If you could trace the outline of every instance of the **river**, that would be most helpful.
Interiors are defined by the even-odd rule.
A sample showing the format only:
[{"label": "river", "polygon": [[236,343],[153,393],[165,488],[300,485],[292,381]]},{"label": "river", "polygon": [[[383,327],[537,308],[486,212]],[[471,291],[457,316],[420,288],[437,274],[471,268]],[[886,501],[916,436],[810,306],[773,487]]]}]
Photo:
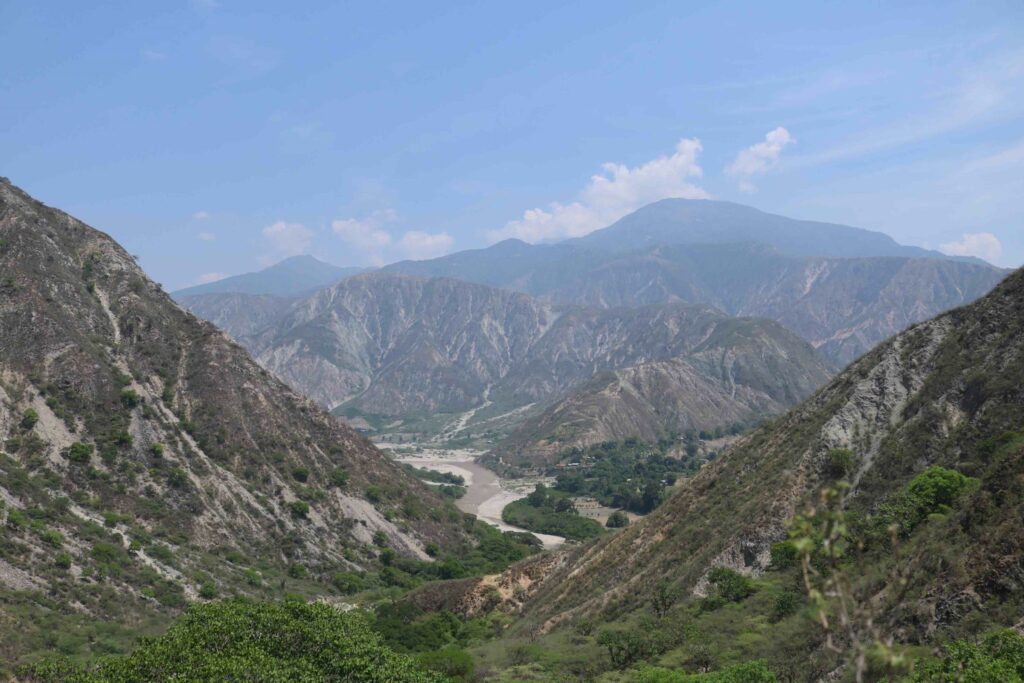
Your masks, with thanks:
[{"label": "river", "polygon": [[[528,531],[506,523],[501,518],[502,509],[509,503],[524,497],[535,487],[538,479],[525,479],[503,480],[490,470],[474,461],[479,452],[457,449],[436,449],[421,447],[416,455],[399,453],[397,460],[425,469],[461,475],[466,483],[467,493],[455,503],[462,512],[470,513],[500,529],[510,531]],[[559,536],[529,532],[539,538],[547,549],[558,547],[566,540]],[[379,443],[379,448],[396,450],[404,448],[397,444]]]}]

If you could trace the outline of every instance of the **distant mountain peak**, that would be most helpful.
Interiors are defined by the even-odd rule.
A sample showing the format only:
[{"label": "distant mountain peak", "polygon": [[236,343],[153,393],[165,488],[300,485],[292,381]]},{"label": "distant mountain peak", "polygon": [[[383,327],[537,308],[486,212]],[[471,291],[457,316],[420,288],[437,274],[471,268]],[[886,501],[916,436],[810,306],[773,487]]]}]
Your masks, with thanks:
[{"label": "distant mountain peak", "polygon": [[286,258],[259,271],[229,277],[213,282],[194,286],[175,291],[172,295],[179,300],[194,296],[218,293],[229,293],[291,297],[303,295],[365,270],[357,267],[340,267],[325,262],[309,254],[303,254]]}]

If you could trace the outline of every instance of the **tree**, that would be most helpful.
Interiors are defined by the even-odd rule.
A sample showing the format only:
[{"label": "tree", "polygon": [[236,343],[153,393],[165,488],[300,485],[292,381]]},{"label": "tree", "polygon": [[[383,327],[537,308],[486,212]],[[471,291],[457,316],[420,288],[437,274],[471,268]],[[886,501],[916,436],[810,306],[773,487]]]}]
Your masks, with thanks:
[{"label": "tree", "polygon": [[628,516],[622,511],[614,511],[609,517],[606,522],[606,527],[611,528],[622,528],[628,526],[629,522]]},{"label": "tree", "polygon": [[625,668],[639,660],[653,654],[653,647],[651,641],[644,635],[637,631],[631,630],[607,629],[600,632],[597,639],[597,643],[605,648],[614,667],[620,669]]},{"label": "tree", "polygon": [[547,506],[549,494],[546,486],[542,483],[538,483],[536,486],[534,491],[527,496],[527,500],[530,506],[538,508]]},{"label": "tree", "polygon": [[26,431],[30,430],[39,422],[39,415],[37,411],[29,407],[23,414],[20,424],[21,428]]},{"label": "tree", "polygon": [[676,603],[680,596],[680,590],[671,584],[667,579],[663,579],[658,583],[652,596],[652,607],[657,617],[664,617],[668,612]]},{"label": "tree", "polygon": [[572,500],[568,498],[559,498],[555,505],[555,512],[577,514],[577,510]]}]

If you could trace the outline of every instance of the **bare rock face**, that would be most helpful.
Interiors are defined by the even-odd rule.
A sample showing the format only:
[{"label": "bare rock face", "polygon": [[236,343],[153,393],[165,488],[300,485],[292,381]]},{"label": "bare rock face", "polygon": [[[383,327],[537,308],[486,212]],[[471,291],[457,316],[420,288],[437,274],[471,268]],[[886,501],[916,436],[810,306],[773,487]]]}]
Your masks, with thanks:
[{"label": "bare rock face", "polygon": [[[646,435],[692,424],[710,427],[781,410],[808,395],[827,378],[830,369],[803,340],[767,320],[733,319],[708,306],[673,304],[614,309],[551,305],[522,294],[444,278],[424,278],[378,273],[352,277],[291,305],[284,314],[256,334],[237,334],[266,368],[331,408],[344,402],[364,412],[384,415],[466,411],[492,399],[512,409],[562,398],[601,374],[629,368],[644,402],[660,402],[677,388],[688,392],[679,399],[689,405],[675,413],[643,414],[627,405],[616,406],[617,424],[597,429],[631,436]],[[189,302],[199,314],[230,323],[227,298],[215,305],[211,299]],[[669,362],[662,373],[642,364]],[[674,374],[668,382],[653,379]]]},{"label": "bare rock face", "polygon": [[[806,340],[833,362],[843,366],[886,338],[946,310],[973,301],[993,288],[1008,272],[982,262],[950,259],[934,252],[896,245],[886,236],[846,227],[831,239],[826,225],[807,224],[820,232],[809,240],[804,223],[786,239],[778,238],[785,225],[771,220],[758,231],[740,222],[733,231],[719,230],[712,216],[705,216],[695,232],[684,223],[663,225],[653,234],[645,230],[646,222],[623,220],[614,243],[598,237],[553,245],[530,245],[509,240],[483,250],[459,253],[431,260],[393,264],[386,271],[424,276],[442,275],[525,292],[548,302],[610,308],[680,302],[711,305],[731,315],[761,317],[779,322]],[[797,249],[800,243],[820,250]],[[863,243],[862,232],[873,237]]]},{"label": "bare rock face", "polygon": [[[551,629],[580,615],[621,614],[642,607],[658,581],[668,577],[681,589],[699,593],[710,567],[725,566],[755,575],[766,567],[771,544],[785,538],[788,520],[815,500],[820,489],[836,481],[825,462],[832,448],[850,449],[856,456],[848,505],[859,516],[872,513],[915,475],[934,465],[957,469],[979,479],[979,488],[948,515],[928,522],[934,526],[907,539],[901,551],[902,570],[913,591],[905,596],[900,586],[877,583],[865,586],[880,610],[879,620],[905,641],[923,638],[940,624],[951,625],[972,612],[1000,613],[1024,599],[1023,499],[1017,486],[1024,474],[1024,434],[1024,270],[1019,270],[979,301],[908,329],[862,357],[801,405],[748,435],[690,480],[684,481],[669,500],[639,523],[567,554],[564,563],[553,563],[543,577],[535,576],[522,603],[530,621]],[[851,576],[871,576],[873,560],[854,557],[846,571]],[[955,550],[955,569],[936,562],[935,557]]]},{"label": "bare rock face", "polygon": [[[259,565],[272,572],[298,563],[312,571],[368,565],[377,554],[370,541],[378,531],[397,552],[423,559],[425,542],[466,543],[456,510],[391,462],[367,441],[273,377],[222,332],[179,308],[112,239],[65,214],[37,202],[5,180],[0,181],[0,451],[0,490],[11,529],[35,519],[55,532],[48,537],[26,532],[16,544],[25,551],[4,561],[47,584],[57,555],[72,575],[97,575],[124,592],[126,602],[140,609],[178,604],[166,595],[194,596],[201,581],[218,591],[253,590],[253,583],[242,580],[245,571]],[[84,611],[105,614],[96,592],[77,595]],[[378,488],[375,503],[365,499],[370,486]],[[15,571],[0,574],[13,577],[11,585],[24,583]]]}]

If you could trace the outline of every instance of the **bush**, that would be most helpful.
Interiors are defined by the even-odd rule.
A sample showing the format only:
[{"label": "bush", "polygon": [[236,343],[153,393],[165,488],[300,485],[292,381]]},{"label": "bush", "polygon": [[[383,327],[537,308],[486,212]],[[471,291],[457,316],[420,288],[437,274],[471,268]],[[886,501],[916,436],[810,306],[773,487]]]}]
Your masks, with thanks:
[{"label": "bush", "polygon": [[364,615],[357,612],[343,612],[325,604],[290,601],[283,603],[257,603],[241,600],[194,605],[160,637],[145,640],[129,655],[103,657],[93,664],[84,666],[70,660],[52,658],[21,668],[19,676],[33,681],[128,681],[211,680],[312,681],[316,680],[391,681],[398,683],[440,683],[442,676],[422,670],[411,658],[392,652],[370,628]]},{"label": "bush", "polygon": [[958,497],[976,487],[978,480],[946,468],[936,466],[929,468],[915,477],[888,502],[882,509],[878,519],[876,532],[880,533],[891,524],[896,524],[903,536],[908,535],[931,514],[948,512]]},{"label": "bush", "polygon": [[367,500],[375,504],[381,502],[385,496],[382,488],[376,485],[371,485],[366,488],[365,493]]},{"label": "bush", "polygon": [[793,614],[798,610],[802,601],[802,597],[796,593],[789,591],[785,591],[778,594],[775,598],[769,618],[770,623],[776,623]]},{"label": "bush", "polygon": [[42,540],[49,545],[57,547],[61,547],[64,541],[64,537],[62,533],[54,529],[47,529],[40,534],[41,541]]},{"label": "bush", "polygon": [[287,572],[289,577],[296,579],[300,579],[305,578],[307,571],[304,565],[297,563],[293,563],[288,566]]},{"label": "bush", "polygon": [[783,570],[795,567],[798,563],[799,557],[799,553],[796,547],[792,541],[782,541],[772,545],[770,549],[770,560],[771,568],[777,570]]},{"label": "bush", "polygon": [[858,459],[855,453],[848,449],[837,448],[829,451],[826,456],[826,463],[827,473],[833,478],[837,479],[846,477],[853,472],[857,464]]},{"label": "bush", "polygon": [[88,464],[95,449],[94,445],[78,442],[74,442],[67,449],[66,454],[69,460],[74,463],[81,464]]},{"label": "bush", "polygon": [[709,581],[715,588],[714,594],[705,599],[703,606],[706,609],[713,609],[724,603],[740,602],[754,592],[755,588],[751,580],[747,577],[733,570],[723,567],[716,567],[710,571],[708,577]]},{"label": "bush", "polygon": [[609,517],[606,522],[606,528],[623,528],[629,525],[629,518],[623,511],[614,511]]},{"label": "bush", "polygon": [[291,513],[294,517],[303,519],[307,518],[310,510],[309,504],[301,500],[295,500],[290,503],[289,506]]},{"label": "bush", "polygon": [[310,472],[308,468],[300,466],[292,469],[292,475],[295,480],[305,483],[308,480]]},{"label": "bush", "polygon": [[1024,637],[1012,629],[1005,629],[988,635],[978,644],[963,640],[955,641],[946,645],[941,659],[920,665],[909,680],[918,683],[943,683],[947,681],[999,681],[1009,683],[1018,683],[1024,679]]},{"label": "bush", "polygon": [[254,587],[259,587],[262,583],[262,576],[260,572],[251,568],[244,571],[244,578],[247,585]]},{"label": "bush", "polygon": [[426,670],[437,672],[455,681],[473,681],[474,665],[473,659],[468,652],[456,646],[448,646],[442,649],[422,654],[417,657],[417,663]]},{"label": "bush", "polygon": [[338,467],[333,470],[330,477],[330,483],[334,486],[340,488],[347,486],[349,479],[348,473],[344,468]]},{"label": "bush", "polygon": [[54,561],[55,566],[61,569],[69,569],[72,565],[72,559],[71,555],[65,552],[63,552],[56,555]]},{"label": "bush", "polygon": [[640,660],[649,657],[654,654],[655,649],[651,640],[646,634],[633,630],[606,629],[600,632],[597,639],[597,643],[606,648],[613,667],[623,669]]},{"label": "bush", "polygon": [[23,414],[20,424],[21,428],[26,431],[30,430],[39,422],[39,415],[37,411],[29,407]]},{"label": "bush", "polygon": [[360,592],[365,586],[365,580],[361,574],[353,572],[337,572],[332,579],[332,583],[337,590],[342,593],[348,595]]},{"label": "bush", "polygon": [[211,600],[217,597],[217,590],[215,585],[211,582],[205,582],[201,584],[198,593],[200,598],[207,600]]},{"label": "bush", "polygon": [[131,389],[123,389],[120,395],[121,402],[127,409],[133,409],[139,405],[142,399],[137,392]]}]

